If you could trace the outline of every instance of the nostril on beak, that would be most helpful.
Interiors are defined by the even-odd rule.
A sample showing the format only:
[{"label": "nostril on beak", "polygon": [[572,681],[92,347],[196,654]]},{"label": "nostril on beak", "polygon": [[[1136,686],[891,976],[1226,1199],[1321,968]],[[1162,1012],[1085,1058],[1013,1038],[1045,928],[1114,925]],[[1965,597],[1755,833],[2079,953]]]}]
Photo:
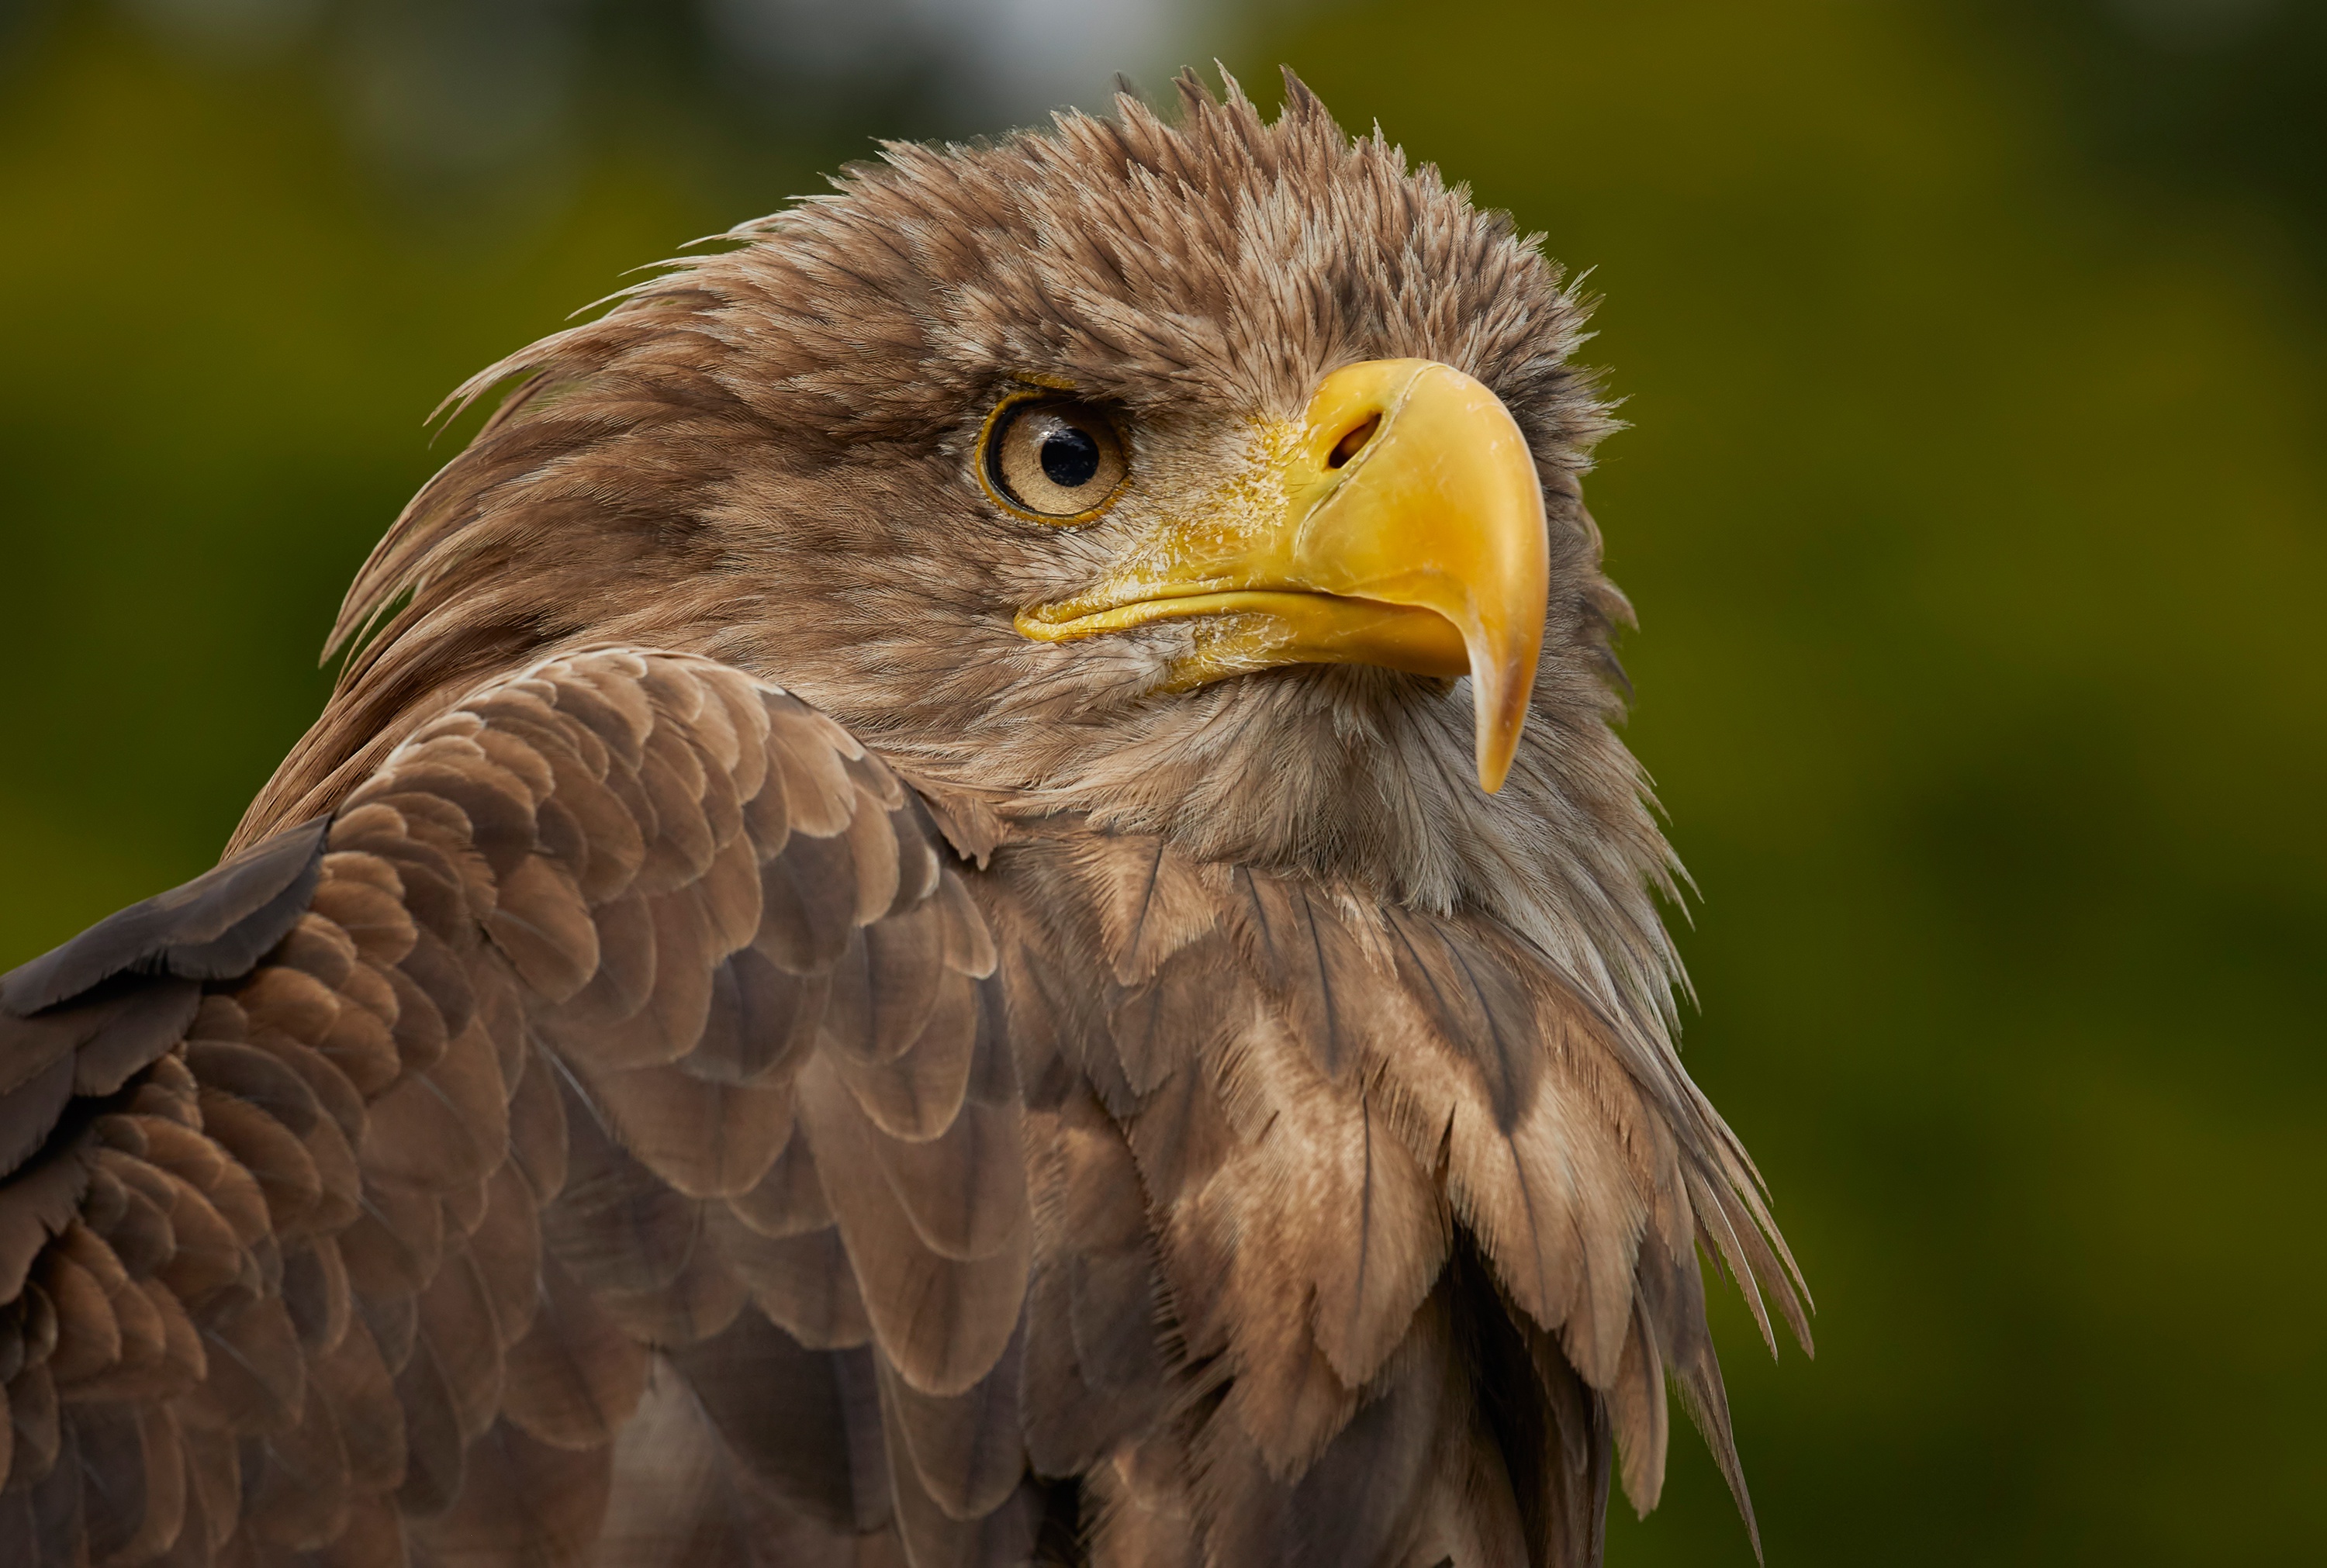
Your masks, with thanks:
[{"label": "nostril on beak", "polygon": [[1369,441],[1380,426],[1381,415],[1377,412],[1369,415],[1345,434],[1335,445],[1327,461],[1327,466],[1332,470],[1347,465]]}]

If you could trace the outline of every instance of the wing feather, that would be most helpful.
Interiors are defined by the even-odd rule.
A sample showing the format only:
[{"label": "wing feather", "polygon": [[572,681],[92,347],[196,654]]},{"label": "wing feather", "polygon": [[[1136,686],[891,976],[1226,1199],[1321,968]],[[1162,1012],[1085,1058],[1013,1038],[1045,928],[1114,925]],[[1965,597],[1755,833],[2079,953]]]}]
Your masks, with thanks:
[{"label": "wing feather", "polygon": [[[0,979],[0,1533],[58,1554],[201,1563],[311,1551],[317,1563],[578,1563],[605,1511],[617,1442],[644,1399],[654,1345],[787,1344],[804,1367],[872,1356],[860,1257],[902,1269],[921,1303],[891,1323],[929,1478],[973,1539],[1019,1503],[1016,1323],[1030,1246],[1015,1081],[1000,1027],[993,944],[921,804],[843,729],[776,689],[697,658],[608,649],[551,661],[453,705],[402,745],[329,817],[289,830]],[[718,1461],[740,1532],[808,1541],[779,1482],[806,1460],[747,1442]],[[792,1110],[803,1073],[827,1082],[822,1137],[848,1143],[851,1203],[832,1206]],[[896,1510],[884,1462],[861,1470],[834,1542],[892,1540]],[[880,1402],[868,1359],[836,1418],[845,1452],[880,1455]]]},{"label": "wing feather", "polygon": [[[827,1183],[826,1190],[876,1340],[903,1377],[932,1394],[959,1394],[992,1372],[1014,1329],[1025,1288],[1032,1231],[1023,1212],[997,1229],[1001,1238],[993,1253],[966,1260],[949,1259],[924,1242],[890,1184],[875,1179]],[[830,1066],[818,1058],[803,1069],[799,1082],[802,1123],[820,1166],[866,1171],[877,1168],[879,1134]]]}]

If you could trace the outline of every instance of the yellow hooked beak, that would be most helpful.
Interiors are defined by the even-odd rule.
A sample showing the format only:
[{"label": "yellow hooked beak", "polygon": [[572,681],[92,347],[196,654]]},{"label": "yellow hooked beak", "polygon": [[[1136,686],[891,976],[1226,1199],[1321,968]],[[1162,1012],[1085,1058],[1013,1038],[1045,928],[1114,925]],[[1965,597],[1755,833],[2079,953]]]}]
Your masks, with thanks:
[{"label": "yellow hooked beak", "polygon": [[1193,651],[1173,667],[1175,690],[1270,667],[1303,663],[1368,663],[1435,677],[1472,677],[1476,764],[1481,787],[1491,793],[1502,785],[1524,723],[1540,649],[1548,589],[1547,540],[1540,482],[1526,440],[1504,406],[1481,383],[1442,363],[1404,359],[1360,363],[1332,374],[1318,386],[1301,420],[1266,443],[1269,470],[1253,502],[1168,527],[1133,553],[1091,593],[1019,613],[1020,633],[1045,642],[1086,638],[1166,619],[1205,618]]}]

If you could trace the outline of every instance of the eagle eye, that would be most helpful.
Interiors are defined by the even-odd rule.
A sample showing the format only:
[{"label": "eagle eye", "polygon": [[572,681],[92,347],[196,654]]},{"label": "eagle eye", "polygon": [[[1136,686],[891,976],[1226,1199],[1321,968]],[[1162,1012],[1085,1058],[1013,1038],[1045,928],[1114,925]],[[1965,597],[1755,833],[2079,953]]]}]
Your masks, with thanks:
[{"label": "eagle eye", "polygon": [[979,442],[978,470],[986,487],[997,500],[1022,515],[1051,524],[1080,523],[1095,518],[1114,498],[1129,474],[1126,446],[1115,418],[1097,406],[1051,394],[1022,394],[1005,400],[989,417]]}]

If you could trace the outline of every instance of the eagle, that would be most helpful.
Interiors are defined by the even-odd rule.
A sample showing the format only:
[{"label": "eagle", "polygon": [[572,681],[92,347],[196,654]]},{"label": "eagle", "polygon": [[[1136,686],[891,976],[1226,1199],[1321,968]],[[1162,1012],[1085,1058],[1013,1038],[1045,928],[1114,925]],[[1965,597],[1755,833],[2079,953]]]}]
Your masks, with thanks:
[{"label": "eagle", "polygon": [[1609,404],[1575,356],[1590,303],[1530,238],[1380,136],[1350,136],[1289,71],[1281,114],[1183,73],[1168,115],[1135,97],[988,144],[900,145],[471,379],[454,403],[501,396],[479,434],[412,499],[359,573],[332,639],[347,654],[329,705],[254,803],[221,863],[0,976],[0,1559],[10,1564],[387,1568],[1552,1565],[1598,1563],[1612,1478],[1644,1512],[1662,1484],[1670,1378],[1751,1522],[1704,1305],[1706,1266],[1808,1345],[1806,1293],[1751,1160],[1675,1054],[1681,966],[1659,912],[1681,879],[1640,768],[1612,731],[1628,692],[1611,640],[1629,617],[1578,488]]}]

